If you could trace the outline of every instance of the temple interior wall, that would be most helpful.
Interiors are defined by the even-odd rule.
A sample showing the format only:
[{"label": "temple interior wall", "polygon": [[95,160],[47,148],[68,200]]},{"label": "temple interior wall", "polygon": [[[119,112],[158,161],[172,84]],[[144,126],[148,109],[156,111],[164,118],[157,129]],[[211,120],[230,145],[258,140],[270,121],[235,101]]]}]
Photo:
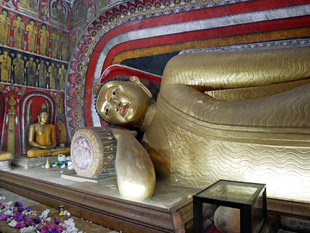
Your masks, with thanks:
[{"label": "temple interior wall", "polygon": [[[7,150],[8,138],[15,138],[22,142],[24,134],[17,133],[22,117],[19,112],[28,112],[24,109],[20,109],[20,99],[29,92],[33,94],[37,91],[50,94],[56,103],[55,107],[56,117],[64,122],[67,144],[76,129],[86,126],[97,126],[101,124],[94,108],[93,90],[96,84],[101,82],[101,75],[106,68],[114,64],[120,64],[161,76],[166,63],[173,56],[184,50],[220,47],[249,44],[257,42],[269,42],[271,47],[279,41],[309,37],[309,16],[304,1],[287,1],[283,3],[272,3],[264,0],[254,1],[236,0],[231,2],[210,0],[185,2],[181,1],[137,1],[123,2],[85,1],[77,0],[71,5],[65,1],[29,1],[16,2],[7,0],[1,2],[1,24],[0,29],[3,36],[0,47],[1,63],[1,77],[0,88],[4,98],[1,108],[1,134],[0,149]],[[13,119],[9,112],[10,107],[15,109],[14,124],[9,131],[9,116]],[[31,119],[36,119],[36,114],[42,106],[33,105]],[[24,150],[11,145],[11,152],[22,154]],[[9,103],[10,98],[16,102],[13,108]],[[15,128],[14,136],[10,133]],[[18,28],[22,32],[17,34]]]},{"label": "temple interior wall", "polygon": [[25,154],[27,147],[25,138],[27,134],[27,127],[37,120],[37,114],[43,108],[47,108],[51,114],[51,123],[56,125],[58,143],[70,144],[67,132],[65,112],[65,90],[66,76],[71,54],[79,35],[89,20],[101,11],[106,4],[106,1],[75,1],[75,4],[71,4],[66,1],[33,0],[19,1],[0,1],[0,65],[0,88],[2,101],[0,107],[1,117],[0,124],[1,128],[0,137],[0,150],[7,151],[18,155]]},{"label": "temple interior wall", "polygon": [[[36,121],[38,112],[43,108],[48,108],[51,117],[50,121],[56,126],[57,142],[69,146],[72,138],[77,129],[89,126],[101,126],[106,124],[100,120],[96,111],[94,94],[98,85],[110,78],[135,74],[143,76],[147,85],[152,86],[152,81],[158,90],[165,65],[169,59],[184,50],[192,50],[226,48],[238,49],[264,46],[269,47],[278,46],[293,47],[309,42],[310,32],[310,10],[309,1],[303,0],[276,1],[264,0],[194,0],[190,1],[176,0],[109,1],[95,0],[19,0],[0,0],[0,150],[10,152],[16,155],[24,155],[28,147],[26,141],[28,125]],[[129,66],[128,70],[122,66]]]},{"label": "temple interior wall", "polygon": [[161,76],[167,61],[181,51],[191,49],[216,48],[224,48],[228,46],[235,46],[236,51],[242,48],[238,46],[248,45],[250,48],[253,43],[269,42],[265,46],[270,47],[289,39],[285,46],[298,46],[298,39],[309,38],[309,15],[308,6],[304,1],[273,2],[263,0],[253,1],[222,1],[208,0],[206,1],[139,1],[121,2],[115,5],[111,5],[90,23],[83,32],[72,54],[67,79],[66,109],[69,135],[73,135],[76,129],[87,126],[98,126],[102,125],[94,107],[95,102],[93,94],[97,84],[104,81],[103,73],[109,66],[120,64],[128,66]]},{"label": "temple interior wall", "polygon": [[[99,126],[104,124],[99,118],[94,108],[94,94],[98,83],[105,81],[104,71],[114,65],[123,65],[152,74],[148,80],[158,83],[168,60],[182,51],[192,49],[206,49],[232,47],[237,50],[243,46],[251,47],[251,45],[273,47],[280,43],[287,47],[298,46],[309,38],[310,9],[307,1],[297,0],[272,2],[265,0],[248,1],[244,0],[224,1],[220,0],[192,1],[136,1],[105,3],[98,1],[75,1],[70,5],[64,0],[62,5],[55,5],[57,1],[33,1],[29,0],[22,3],[10,1],[1,1],[0,31],[3,37],[0,47],[1,94],[0,99],[0,149],[18,155],[25,154],[27,147],[25,140],[27,136],[27,127],[34,122],[40,109],[48,108],[52,123],[56,125],[58,143],[69,145],[75,131],[86,126]],[[122,71],[116,71],[113,76],[123,76]],[[17,33],[18,26],[21,31],[21,35]],[[19,53],[22,61],[18,60]]]}]

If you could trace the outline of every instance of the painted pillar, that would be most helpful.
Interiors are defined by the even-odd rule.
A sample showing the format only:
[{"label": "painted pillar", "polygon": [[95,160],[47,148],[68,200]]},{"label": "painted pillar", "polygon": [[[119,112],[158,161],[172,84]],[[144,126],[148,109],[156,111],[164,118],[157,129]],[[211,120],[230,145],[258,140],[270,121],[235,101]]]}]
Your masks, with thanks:
[{"label": "painted pillar", "polygon": [[15,153],[15,116],[16,110],[15,112],[16,99],[15,101],[14,96],[9,96],[10,99],[9,99],[8,103],[10,107],[8,111],[8,135],[7,150],[14,155]]}]

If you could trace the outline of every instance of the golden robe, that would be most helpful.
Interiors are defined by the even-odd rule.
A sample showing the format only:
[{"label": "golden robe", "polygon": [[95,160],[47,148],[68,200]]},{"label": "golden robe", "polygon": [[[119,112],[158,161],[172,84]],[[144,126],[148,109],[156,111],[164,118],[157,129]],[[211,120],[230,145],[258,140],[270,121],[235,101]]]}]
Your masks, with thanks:
[{"label": "golden robe", "polygon": [[143,141],[150,154],[158,172],[169,178],[172,183],[188,186],[203,188],[221,179],[266,183],[269,197],[302,201],[309,201],[310,185],[310,169],[309,165],[310,157],[310,79],[310,48],[295,48],[291,49],[222,53],[188,54],[178,55],[167,64],[156,105],[156,113],[150,128],[145,133]]}]

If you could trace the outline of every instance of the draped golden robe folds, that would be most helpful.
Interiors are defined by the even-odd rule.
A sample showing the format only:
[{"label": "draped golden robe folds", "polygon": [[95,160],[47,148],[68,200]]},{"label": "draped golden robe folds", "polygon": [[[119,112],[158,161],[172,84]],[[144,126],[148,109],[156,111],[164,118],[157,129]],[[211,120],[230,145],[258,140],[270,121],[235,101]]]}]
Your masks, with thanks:
[{"label": "draped golden robe folds", "polygon": [[267,191],[269,197],[310,202],[310,83],[310,47],[299,48],[232,52],[195,53],[178,55],[170,60],[165,69],[160,91],[156,105],[157,110],[153,120],[153,127],[146,132],[143,140],[157,168],[163,169],[162,165],[166,164],[171,182],[176,184],[203,188],[220,179],[225,179],[263,183],[267,183]]}]

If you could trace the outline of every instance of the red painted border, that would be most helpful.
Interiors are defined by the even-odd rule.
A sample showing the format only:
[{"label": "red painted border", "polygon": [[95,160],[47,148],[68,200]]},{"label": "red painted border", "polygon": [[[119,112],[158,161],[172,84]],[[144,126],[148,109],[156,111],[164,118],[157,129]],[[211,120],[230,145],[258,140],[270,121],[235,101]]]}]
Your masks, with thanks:
[{"label": "red painted border", "polygon": [[183,33],[164,36],[155,37],[132,41],[130,41],[117,45],[109,51],[109,53],[106,57],[102,72],[106,67],[111,65],[114,57],[119,53],[124,51],[143,48],[147,46],[148,47],[185,42],[196,40],[211,39],[220,37],[233,36],[245,34],[256,33],[278,30],[298,28],[309,26],[310,22],[310,16],[303,16],[305,17],[292,18],[280,20],[267,21],[256,23],[237,25],[226,27],[206,30],[200,31],[187,32]]},{"label": "red painted border", "polygon": [[[131,31],[147,28],[172,24],[186,22],[194,20],[205,19],[233,14],[248,13],[248,12],[265,10],[296,5],[307,3],[309,1],[302,0],[298,0],[293,3],[284,1],[271,2],[267,0],[262,0],[258,1],[233,4],[220,7],[220,10],[216,10],[213,8],[208,8],[190,12],[186,12],[172,15],[165,16],[161,16],[159,21],[158,17],[154,18],[143,19],[141,22],[133,22],[124,24],[108,32],[107,34],[103,35],[99,42],[96,45],[90,59],[88,68],[86,76],[86,80],[89,80],[89,77],[93,77],[96,64],[102,49],[107,42],[113,38],[121,34]],[[106,63],[104,67],[106,68],[110,64]],[[86,90],[88,86],[86,82]]]}]

